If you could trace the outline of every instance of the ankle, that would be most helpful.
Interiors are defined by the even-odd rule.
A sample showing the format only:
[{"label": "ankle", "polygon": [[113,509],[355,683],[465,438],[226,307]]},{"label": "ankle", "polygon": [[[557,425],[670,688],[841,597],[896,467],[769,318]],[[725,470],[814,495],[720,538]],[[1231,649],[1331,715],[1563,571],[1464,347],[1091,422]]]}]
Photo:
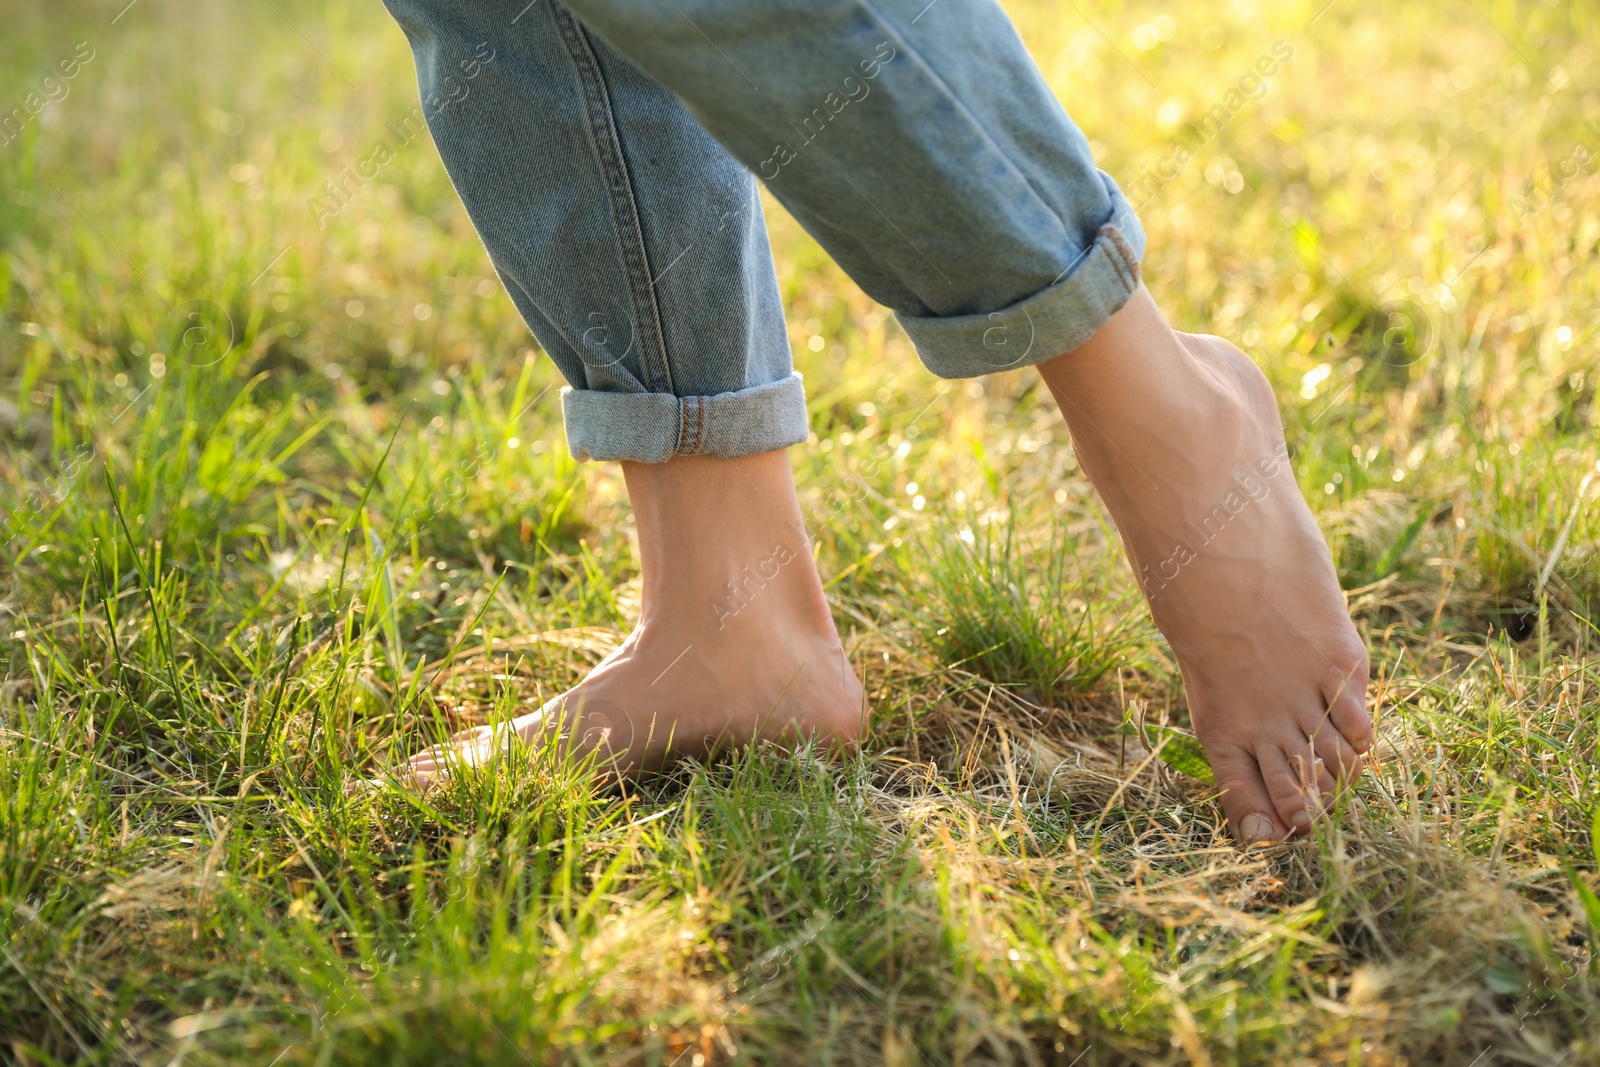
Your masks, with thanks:
[{"label": "ankle", "polygon": [[1219,339],[1183,334],[1173,330],[1148,292],[1142,288],[1086,343],[1038,367],[1068,419],[1084,423],[1141,423],[1155,436],[1166,438],[1208,426],[1214,418],[1236,412],[1239,393],[1237,369],[1230,366],[1222,350],[1231,347]]},{"label": "ankle", "polygon": [[642,583],[641,624],[646,628],[687,629],[707,635],[725,633],[736,620],[744,630],[762,618],[833,632],[812,559],[786,454],[780,451],[732,460],[685,456],[662,464],[623,464],[638,530]]},{"label": "ankle", "polygon": [[777,451],[736,459],[696,456],[678,457],[663,463],[623,462],[623,470],[638,529],[641,563],[647,573],[703,561],[708,562],[758,546],[773,531],[800,524],[799,506],[785,451]]},{"label": "ankle", "polygon": [[1084,469],[1102,492],[1123,481],[1129,491],[1163,490],[1175,492],[1202,484],[1223,468],[1258,457],[1275,443],[1281,449],[1282,431],[1273,390],[1263,373],[1241,350],[1219,337],[1177,333],[1168,325],[1148,293],[1141,289],[1088,343],[1039,367],[1067,422]]}]

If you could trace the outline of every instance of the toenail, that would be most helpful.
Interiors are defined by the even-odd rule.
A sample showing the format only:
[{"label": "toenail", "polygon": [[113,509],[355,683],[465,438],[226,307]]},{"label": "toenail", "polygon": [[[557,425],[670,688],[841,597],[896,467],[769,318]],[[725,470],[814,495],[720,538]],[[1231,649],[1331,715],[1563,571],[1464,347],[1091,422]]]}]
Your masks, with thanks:
[{"label": "toenail", "polygon": [[1248,843],[1253,843],[1271,840],[1275,835],[1275,829],[1271,819],[1260,813],[1250,813],[1241,818],[1239,825],[1239,830],[1242,838]]}]

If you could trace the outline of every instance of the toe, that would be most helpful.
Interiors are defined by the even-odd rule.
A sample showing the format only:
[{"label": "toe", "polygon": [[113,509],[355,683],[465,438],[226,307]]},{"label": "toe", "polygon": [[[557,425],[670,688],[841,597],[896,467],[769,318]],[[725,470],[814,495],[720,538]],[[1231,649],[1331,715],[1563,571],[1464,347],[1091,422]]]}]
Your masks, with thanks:
[{"label": "toe", "polygon": [[1330,811],[1333,807],[1339,791],[1339,786],[1334,774],[1330,772],[1323,760],[1316,759],[1316,785],[1319,792],[1320,805],[1322,812]]},{"label": "toe", "polygon": [[1244,845],[1275,842],[1283,839],[1289,832],[1276,813],[1276,805],[1266,787],[1255,758],[1242,750],[1210,753],[1210,760],[1222,795],[1221,802],[1237,839]]},{"label": "toe", "polygon": [[1351,656],[1348,663],[1334,671],[1324,694],[1328,709],[1328,719],[1343,737],[1355,753],[1365,753],[1375,741],[1372,721],[1366,707],[1366,695],[1368,676],[1368,660],[1363,651],[1357,656]]},{"label": "toe", "polygon": [[396,769],[395,778],[398,782],[407,787],[419,790],[424,789],[430,784],[436,775],[435,766],[431,763],[421,763],[414,758]]},{"label": "toe", "polygon": [[1301,754],[1289,746],[1265,742],[1257,751],[1261,775],[1280,820],[1296,834],[1309,830],[1311,821],[1300,776],[1290,762],[1291,755],[1297,757]]},{"label": "toe", "polygon": [[1302,793],[1307,810],[1311,812],[1323,812],[1331,809],[1338,790],[1337,780],[1322,757],[1313,755],[1292,755],[1289,760],[1291,770]]},{"label": "toe", "polygon": [[1312,734],[1312,745],[1317,758],[1321,760],[1333,777],[1342,782],[1349,783],[1359,774],[1361,767],[1360,757],[1345,737],[1330,725],[1323,725]]}]

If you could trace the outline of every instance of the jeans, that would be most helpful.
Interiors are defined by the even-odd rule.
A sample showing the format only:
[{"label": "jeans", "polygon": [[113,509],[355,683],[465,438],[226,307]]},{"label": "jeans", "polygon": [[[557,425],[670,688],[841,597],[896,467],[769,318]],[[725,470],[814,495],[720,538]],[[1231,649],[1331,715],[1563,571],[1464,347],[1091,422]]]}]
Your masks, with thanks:
[{"label": "jeans", "polygon": [[692,453],[735,458],[787,447],[809,436],[802,380],[794,371],[756,183],[757,177],[870,297],[893,310],[925,365],[938,376],[962,378],[1043,362],[1086,341],[1136,290],[1145,237],[1133,211],[1049,89],[995,0],[502,0],[385,0],[413,47],[424,114],[445,166],[513,301],[570,386],[561,394],[569,445],[576,458],[657,462]]}]

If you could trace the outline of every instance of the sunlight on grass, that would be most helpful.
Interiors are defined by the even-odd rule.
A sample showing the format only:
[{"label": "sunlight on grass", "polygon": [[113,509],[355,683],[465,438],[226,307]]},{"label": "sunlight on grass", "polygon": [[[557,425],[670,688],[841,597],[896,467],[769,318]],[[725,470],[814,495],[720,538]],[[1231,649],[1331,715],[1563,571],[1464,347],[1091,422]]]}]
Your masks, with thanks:
[{"label": "sunlight on grass", "polygon": [[1024,545],[1012,512],[1004,516],[970,517],[954,531],[950,522],[924,528],[917,571],[926,575],[933,594],[921,622],[940,662],[971,671],[995,683],[1021,687],[1021,694],[1034,703],[1050,703],[1057,694],[1083,695],[1094,691],[1118,665],[1138,668],[1141,648],[1152,638],[1147,616],[1130,581],[1114,584],[1107,564],[1116,559],[1104,549],[1105,531],[1100,529],[1097,548],[1085,554],[1063,525],[1045,520],[1040,545]]},{"label": "sunlight on grass", "polygon": [[[63,3],[8,3],[0,51],[0,332],[0,1058],[21,1064],[855,1063],[1600,1064],[1600,760],[1600,458],[1594,402],[1600,317],[1600,20],[1578,0],[1449,5],[1202,0],[1182,6],[1013,0],[1018,29],[1107,170],[1140,198],[1150,287],[1178,328],[1228,335],[1261,362],[1282,402],[1295,473],[1330,539],[1352,612],[1372,652],[1380,760],[1314,840],[1245,854],[1230,845],[1217,801],[1186,759],[1183,691],[1054,408],[1033,372],[941,383],[920,368],[903,333],[772,202],[766,202],[797,367],[807,376],[813,440],[792,452],[808,532],[875,718],[863,753],[845,760],[756,749],[609,792],[549,753],[464,774],[428,797],[364,785],[441,736],[536,704],[576,681],[620,642],[639,612],[638,564],[619,470],[566,455],[554,372],[509,302],[426,136],[403,131],[417,94],[405,40],[378,4]],[[394,158],[360,178],[379,141]]]}]

